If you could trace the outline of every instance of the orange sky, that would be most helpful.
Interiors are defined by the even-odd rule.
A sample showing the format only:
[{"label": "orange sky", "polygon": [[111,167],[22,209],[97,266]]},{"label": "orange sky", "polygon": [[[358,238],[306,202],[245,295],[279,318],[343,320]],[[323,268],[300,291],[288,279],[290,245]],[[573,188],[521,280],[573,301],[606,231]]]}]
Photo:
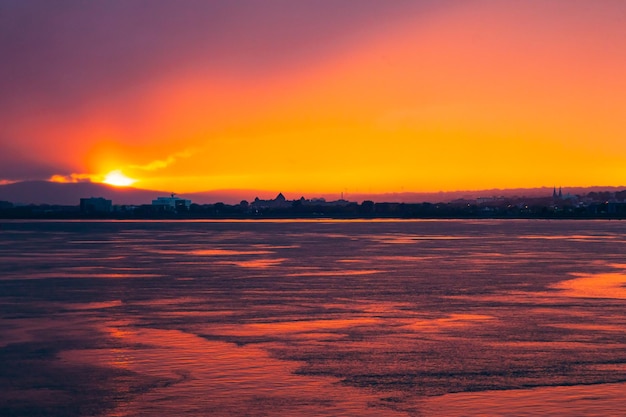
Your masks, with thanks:
[{"label": "orange sky", "polygon": [[[19,22],[36,12],[17,3],[3,6],[14,15],[1,47],[13,54],[13,69],[0,72],[11,93],[0,102],[0,143],[3,149],[4,168],[0,168],[0,180],[58,179],[102,181],[107,173],[116,169],[136,180],[135,187],[183,192],[224,189],[263,189],[310,195],[317,193],[427,191],[550,186],[626,185],[626,2],[561,0],[399,2],[389,11],[384,2],[345,0],[339,10],[329,2],[302,1],[300,9],[283,1],[241,2],[238,9],[223,1],[221,12],[228,24],[206,33],[202,23],[216,12],[192,1],[182,11],[176,2],[159,1],[149,18],[124,17],[122,3],[96,2],[95,10],[62,9],[37,16],[45,22],[40,37],[53,37],[44,45]],[[85,42],[71,38],[80,30],[92,30]],[[71,20],[67,34],[60,29]]]}]

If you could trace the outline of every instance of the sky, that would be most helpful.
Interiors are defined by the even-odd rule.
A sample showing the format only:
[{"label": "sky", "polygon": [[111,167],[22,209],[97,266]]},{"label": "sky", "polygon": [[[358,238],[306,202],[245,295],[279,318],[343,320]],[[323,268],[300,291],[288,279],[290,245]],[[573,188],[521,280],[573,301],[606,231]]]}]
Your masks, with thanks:
[{"label": "sky", "polygon": [[626,186],[626,0],[187,0],[0,0],[0,184],[24,180],[89,181],[179,192],[238,189],[276,190],[296,194],[422,192],[564,186]]}]

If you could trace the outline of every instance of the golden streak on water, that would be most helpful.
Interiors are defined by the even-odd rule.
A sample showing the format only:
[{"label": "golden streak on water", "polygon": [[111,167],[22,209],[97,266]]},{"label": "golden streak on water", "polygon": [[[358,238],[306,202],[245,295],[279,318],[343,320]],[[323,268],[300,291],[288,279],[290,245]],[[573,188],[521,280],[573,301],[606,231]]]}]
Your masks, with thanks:
[{"label": "golden streak on water", "polygon": [[603,274],[581,275],[577,278],[564,281],[558,283],[553,287],[563,291],[563,295],[571,297],[592,298],[603,298],[626,299],[626,274],[620,273],[601,273]]}]

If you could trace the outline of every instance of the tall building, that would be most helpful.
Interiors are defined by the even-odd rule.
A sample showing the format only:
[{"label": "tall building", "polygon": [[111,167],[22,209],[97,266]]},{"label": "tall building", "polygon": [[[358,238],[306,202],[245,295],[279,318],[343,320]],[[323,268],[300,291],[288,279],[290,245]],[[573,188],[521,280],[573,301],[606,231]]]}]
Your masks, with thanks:
[{"label": "tall building", "polygon": [[152,201],[152,206],[166,211],[175,211],[188,210],[191,204],[191,200],[183,199],[178,197],[177,198],[173,192],[170,197],[159,197]]},{"label": "tall building", "polygon": [[81,212],[88,213],[104,213],[112,211],[112,200],[108,200],[104,198],[100,197],[92,197],[88,198],[80,198],[80,208]]}]

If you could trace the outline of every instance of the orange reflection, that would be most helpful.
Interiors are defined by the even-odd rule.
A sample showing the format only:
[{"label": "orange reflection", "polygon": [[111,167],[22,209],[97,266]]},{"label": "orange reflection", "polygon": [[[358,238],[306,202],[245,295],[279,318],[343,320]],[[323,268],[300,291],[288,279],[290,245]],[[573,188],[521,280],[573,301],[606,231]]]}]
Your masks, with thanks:
[{"label": "orange reflection", "polygon": [[626,390],[626,384],[605,384],[576,386],[542,387],[501,391],[491,391],[471,393],[457,393],[429,398],[420,403],[422,416],[444,416],[454,417],[477,416],[532,416],[536,415],[549,416],[592,416],[619,415],[614,412],[623,409],[623,397]]},{"label": "orange reflection", "polygon": [[[339,385],[335,378],[296,374],[295,370],[301,363],[274,359],[262,349],[254,346],[238,346],[230,343],[206,340],[193,334],[175,330],[108,328],[109,332],[127,346],[123,348],[74,350],[60,352],[61,360],[72,363],[95,365],[126,369],[140,375],[155,378],[161,382],[117,404],[116,409],[107,414],[111,416],[161,415],[251,415],[251,408],[261,400],[264,408],[277,415],[319,415],[320,409],[332,410],[333,415],[349,415],[359,409],[359,415],[378,416],[380,411],[368,406],[379,399],[369,391]],[[124,388],[124,381],[120,381],[120,390]],[[176,398],[172,401],[163,401],[164,398]]]},{"label": "orange reflection", "polygon": [[495,319],[494,317],[486,315],[472,314],[452,314],[446,317],[434,319],[423,319],[414,321],[402,327],[416,331],[420,331],[437,332],[449,329],[464,328],[472,326],[479,325],[489,322]]},{"label": "orange reflection", "polygon": [[572,297],[595,298],[609,298],[626,299],[626,274],[620,273],[603,273],[605,274],[582,275],[578,278],[557,283],[553,287],[562,290],[564,295]]},{"label": "orange reflection", "polygon": [[170,255],[188,255],[188,254],[200,256],[226,256],[249,255],[262,255],[275,253],[273,251],[265,250],[241,250],[219,249],[200,249],[188,251],[181,250],[159,249],[150,249],[147,251],[154,253]]},{"label": "orange reflection", "polygon": [[235,261],[225,261],[215,262],[218,264],[229,265],[233,265],[238,266],[244,268],[252,268],[265,269],[270,268],[276,266],[280,264],[286,260],[285,258],[278,258],[274,259],[259,259],[255,260]]},{"label": "orange reflection", "polygon": [[384,271],[380,270],[351,270],[343,269],[334,271],[330,270],[326,271],[315,270],[293,273],[286,274],[286,276],[294,277],[309,276],[348,276],[369,275],[379,273]]},{"label": "orange reflection", "polygon": [[205,250],[196,250],[189,252],[194,255],[207,256],[221,256],[244,255],[249,255],[270,254],[275,252],[266,250],[248,251],[243,251],[220,249],[209,249]]},{"label": "orange reflection", "polygon": [[271,335],[278,336],[290,333],[302,333],[319,332],[324,333],[331,329],[336,330],[349,329],[355,327],[373,325],[381,323],[381,319],[366,317],[361,318],[339,319],[317,320],[306,320],[286,321],[262,323],[253,323],[237,326],[216,326],[212,327],[212,333],[223,335],[264,336]]},{"label": "orange reflection", "polygon": [[106,308],[118,307],[123,305],[122,300],[116,300],[112,301],[99,302],[83,303],[72,303],[71,306],[72,309],[85,310],[99,309]]}]

